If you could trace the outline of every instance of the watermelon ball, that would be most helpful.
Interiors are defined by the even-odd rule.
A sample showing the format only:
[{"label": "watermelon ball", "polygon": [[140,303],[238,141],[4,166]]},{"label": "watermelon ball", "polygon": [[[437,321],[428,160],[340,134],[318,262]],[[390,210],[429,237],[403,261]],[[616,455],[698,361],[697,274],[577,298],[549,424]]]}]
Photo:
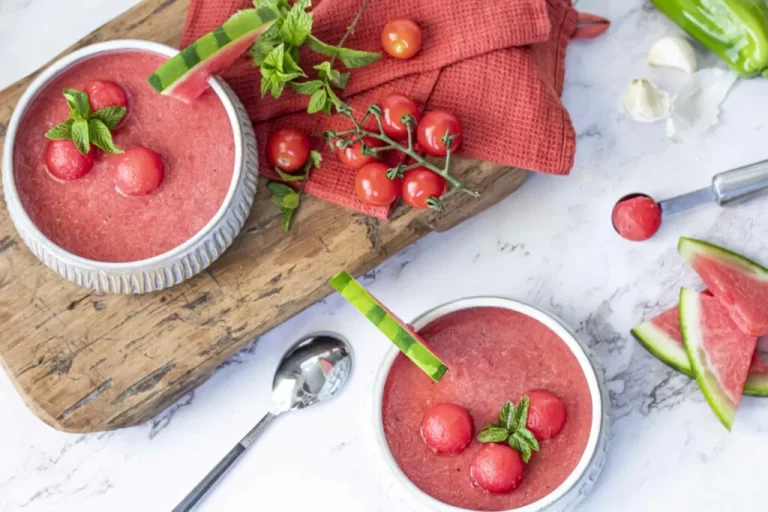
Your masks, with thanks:
[{"label": "watermelon ball", "polygon": [[436,453],[453,455],[461,453],[470,443],[472,438],[473,421],[468,411],[461,406],[451,403],[441,403],[430,408],[423,417],[421,431],[422,437],[429,448]]},{"label": "watermelon ball", "polygon": [[118,157],[114,170],[114,182],[117,191],[126,196],[139,196],[149,194],[159,187],[165,177],[165,167],[162,159],[158,153],[144,147],[134,147],[127,150]]},{"label": "watermelon ball", "polygon": [[491,493],[498,494],[508,493],[514,490],[522,482],[524,471],[524,463],[519,453],[507,445],[493,443],[484,445],[473,457],[470,468],[470,474],[473,484]]},{"label": "watermelon ball", "polygon": [[544,390],[533,390],[526,393],[530,400],[530,404],[526,426],[534,435],[539,442],[553,438],[559,434],[565,426],[567,419],[567,409],[565,404],[559,397],[548,391]]},{"label": "watermelon ball", "polygon": [[72,140],[54,140],[49,143],[46,152],[46,165],[50,174],[59,179],[67,181],[74,180],[83,177],[93,168],[95,160],[95,150],[93,145],[87,155],[83,155],[77,148]]},{"label": "watermelon ball", "polygon": [[631,241],[643,241],[652,237],[660,229],[662,218],[661,208],[651,197],[640,194],[633,194],[622,199],[615,205],[612,215],[613,226],[622,237]]},{"label": "watermelon ball", "polygon": [[122,87],[116,83],[111,81],[93,81],[84,91],[88,94],[91,110],[94,112],[103,108],[113,106],[121,106],[127,109],[128,105],[127,95]]}]

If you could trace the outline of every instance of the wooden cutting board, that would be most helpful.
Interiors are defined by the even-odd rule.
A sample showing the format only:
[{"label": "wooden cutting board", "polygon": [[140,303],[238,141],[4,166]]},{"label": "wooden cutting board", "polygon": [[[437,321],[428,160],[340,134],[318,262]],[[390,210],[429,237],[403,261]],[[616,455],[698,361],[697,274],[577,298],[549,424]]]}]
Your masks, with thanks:
[{"label": "wooden cutting board", "polygon": [[[284,233],[276,209],[262,186],[247,224],[233,246],[207,271],[188,282],[164,292],[140,296],[114,296],[99,294],[69,283],[42,265],[24,245],[11,223],[4,202],[0,211],[0,326],[0,360],[26,403],[42,420],[57,429],[74,432],[94,432],[129,426],[145,421],[211,376],[218,366],[247,343],[331,293],[326,280],[343,268],[359,276],[429,232],[445,230],[493,205],[518,188],[526,178],[527,171],[466,159],[457,161],[454,173],[483,194],[476,200],[460,194],[448,201],[446,214],[400,208],[385,222],[352,213],[339,207],[309,198],[300,210],[290,233]],[[189,0],[148,0],[98,29],[65,52],[99,41],[122,38],[146,39],[177,46]],[[0,93],[0,136],[3,140],[12,110],[32,77],[27,77]]]}]

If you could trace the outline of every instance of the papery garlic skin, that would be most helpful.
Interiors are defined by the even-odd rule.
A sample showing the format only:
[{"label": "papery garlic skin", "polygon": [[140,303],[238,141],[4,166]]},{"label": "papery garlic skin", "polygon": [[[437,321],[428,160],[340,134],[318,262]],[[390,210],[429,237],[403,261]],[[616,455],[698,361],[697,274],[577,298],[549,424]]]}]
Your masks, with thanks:
[{"label": "papery garlic skin", "polygon": [[668,92],[658,89],[654,84],[647,80],[642,78],[638,78],[631,81],[629,85],[626,87],[622,101],[622,108],[626,116],[634,121],[641,122],[654,122],[668,117],[670,110],[670,97]]},{"label": "papery garlic skin", "polygon": [[657,40],[650,48],[648,54],[648,63],[653,66],[675,68],[690,74],[694,73],[697,69],[697,59],[695,51],[693,47],[689,41],[681,37],[675,36],[668,36]]}]

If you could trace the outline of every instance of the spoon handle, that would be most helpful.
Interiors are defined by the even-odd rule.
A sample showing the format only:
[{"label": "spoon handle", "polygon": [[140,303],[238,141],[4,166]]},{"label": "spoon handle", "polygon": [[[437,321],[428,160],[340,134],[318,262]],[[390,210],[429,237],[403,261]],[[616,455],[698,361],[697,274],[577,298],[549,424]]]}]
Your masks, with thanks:
[{"label": "spoon handle", "polygon": [[721,173],[717,175],[713,178],[713,188],[716,194],[717,203],[722,206],[739,200],[746,199],[758,193],[768,189],[768,160],[766,160]]},{"label": "spoon handle", "polygon": [[173,512],[190,512],[195,506],[204,496],[251,445],[256,439],[277,416],[274,412],[269,412],[262,419],[249,433],[244,436],[242,440],[233,447],[230,451],[173,510]]}]

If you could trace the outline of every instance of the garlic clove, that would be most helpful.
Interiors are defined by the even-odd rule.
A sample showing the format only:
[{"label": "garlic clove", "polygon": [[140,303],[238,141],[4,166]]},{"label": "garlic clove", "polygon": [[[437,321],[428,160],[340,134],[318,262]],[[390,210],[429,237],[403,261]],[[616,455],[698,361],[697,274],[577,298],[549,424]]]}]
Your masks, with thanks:
[{"label": "garlic clove", "polygon": [[668,92],[659,89],[651,82],[642,78],[638,78],[631,81],[629,85],[626,87],[622,101],[622,107],[625,114],[628,118],[638,122],[654,122],[668,117],[670,110],[670,97]]},{"label": "garlic clove", "polygon": [[668,36],[657,40],[651,47],[648,53],[648,63],[654,66],[675,68],[690,74],[694,73],[697,69],[697,58],[693,47],[685,38],[674,36]]}]

